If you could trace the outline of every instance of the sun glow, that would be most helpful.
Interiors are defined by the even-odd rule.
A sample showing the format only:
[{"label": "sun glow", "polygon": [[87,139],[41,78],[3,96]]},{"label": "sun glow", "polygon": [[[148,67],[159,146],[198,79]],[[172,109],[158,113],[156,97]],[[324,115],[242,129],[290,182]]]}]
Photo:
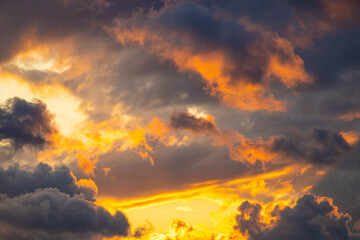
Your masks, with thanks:
[{"label": "sun glow", "polygon": [[43,85],[39,86],[34,84],[30,84],[16,76],[8,73],[0,73],[0,99],[3,103],[6,99],[19,96],[29,101],[35,98],[39,99],[45,103],[50,111],[54,116],[58,128],[61,133],[68,136],[76,129],[81,122],[85,120],[86,116],[79,108],[80,102],[75,96],[62,86],[56,84],[50,85]]},{"label": "sun glow", "polygon": [[270,223],[272,218],[271,213],[272,209],[277,205],[282,206],[288,206],[294,203],[299,196],[307,191],[307,187],[304,186],[303,191],[295,192],[292,186],[286,179],[290,178],[295,174],[301,173],[301,168],[295,166],[259,175],[242,178],[226,182],[212,181],[203,183],[195,184],[186,190],[174,192],[164,193],[158,195],[135,199],[118,199],[99,196],[98,200],[96,204],[101,205],[111,212],[122,211],[131,219],[135,226],[140,226],[144,224],[144,218],[154,226],[154,231],[159,234],[166,234],[169,230],[169,223],[174,219],[180,219],[191,225],[203,224],[209,232],[214,231],[228,236],[233,230],[233,226],[235,223],[234,217],[237,213],[237,208],[243,201],[248,200],[258,202],[263,206],[263,221]]}]

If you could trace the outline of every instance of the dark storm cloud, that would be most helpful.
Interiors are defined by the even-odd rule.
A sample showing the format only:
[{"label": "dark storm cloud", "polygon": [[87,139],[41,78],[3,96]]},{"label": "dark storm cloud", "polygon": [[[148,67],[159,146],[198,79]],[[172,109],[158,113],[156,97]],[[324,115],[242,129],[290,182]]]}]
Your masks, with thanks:
[{"label": "dark storm cloud", "polygon": [[185,129],[190,130],[196,132],[204,132],[209,131],[211,132],[216,130],[216,127],[214,123],[205,118],[201,117],[197,117],[187,112],[174,112],[170,114],[170,127],[176,129]]},{"label": "dark storm cloud", "polygon": [[107,237],[118,236],[124,236],[128,235],[129,225],[127,218],[119,211],[112,215],[102,207],[98,206],[91,202],[76,196],[71,196],[56,189],[50,188],[38,190],[32,193],[28,193],[12,198],[2,196],[0,200],[0,222],[16,227],[19,231],[24,230],[34,231],[39,230],[49,234],[76,233],[87,233],[100,234]]},{"label": "dark storm cloud", "polygon": [[342,160],[343,154],[350,151],[351,147],[346,141],[341,134],[336,132],[324,129],[320,129],[314,128],[310,135],[302,135],[297,133],[287,136],[282,136],[274,137],[270,145],[270,150],[274,152],[283,154],[288,157],[301,161],[309,162],[313,164],[335,164]]},{"label": "dark storm cloud", "polygon": [[[349,231],[348,224],[351,219],[350,215],[339,213],[337,210],[327,198],[318,199],[313,195],[305,195],[299,199],[293,208],[287,207],[283,210],[275,208],[273,212],[273,216],[278,216],[278,223],[273,227],[264,229],[259,231],[249,232],[249,240],[285,240],[289,239],[300,240],[306,239],[313,240],[341,240],[360,239]],[[236,228],[240,228],[242,226],[235,226]]]},{"label": "dark storm cloud", "polygon": [[0,194],[5,194],[10,197],[15,197],[27,193],[35,191],[36,189],[55,188],[62,192],[73,196],[77,194],[83,194],[84,197],[89,200],[93,200],[97,193],[95,189],[90,186],[79,184],[69,168],[65,166],[59,167],[54,170],[48,165],[44,163],[39,163],[33,171],[29,171],[23,170],[18,166],[9,167],[8,169],[4,169],[0,168]]},{"label": "dark storm cloud", "polygon": [[38,100],[31,102],[18,98],[7,99],[4,105],[0,105],[0,139],[5,139],[10,140],[13,147],[17,149],[22,147],[25,145],[29,145],[37,147],[42,147],[49,142],[49,137],[51,134],[57,132],[53,124],[52,116],[48,110],[45,104]]}]

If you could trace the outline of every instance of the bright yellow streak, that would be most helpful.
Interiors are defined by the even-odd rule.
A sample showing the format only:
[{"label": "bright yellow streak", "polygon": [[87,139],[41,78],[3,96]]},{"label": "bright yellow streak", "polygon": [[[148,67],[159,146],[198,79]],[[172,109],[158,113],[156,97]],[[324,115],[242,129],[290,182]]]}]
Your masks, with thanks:
[{"label": "bright yellow streak", "polygon": [[238,184],[253,180],[258,180],[271,179],[278,178],[280,177],[288,174],[294,170],[292,167],[288,167],[284,169],[279,171],[275,171],[259,175],[257,175],[245,178],[239,179],[234,180],[227,183],[226,185],[229,185]]},{"label": "bright yellow streak", "polygon": [[191,225],[202,224],[209,229],[226,235],[233,231],[233,227],[235,223],[235,215],[238,213],[237,208],[243,201],[248,200],[252,202],[259,202],[263,206],[262,221],[271,224],[272,217],[271,212],[275,205],[288,206],[294,204],[295,200],[305,192],[308,188],[304,187],[302,191],[295,192],[288,179],[292,179],[294,175],[301,173],[301,166],[293,166],[267,173],[254,176],[246,177],[226,182],[212,181],[193,185],[188,189],[181,191],[164,193],[143,198],[122,200],[100,196],[96,204],[103,206],[111,212],[122,211],[126,213],[133,224],[133,229],[137,226],[143,225],[146,219],[153,224],[155,228],[155,232],[159,234],[165,234],[168,230],[168,226],[172,219],[177,218],[183,220]]}]

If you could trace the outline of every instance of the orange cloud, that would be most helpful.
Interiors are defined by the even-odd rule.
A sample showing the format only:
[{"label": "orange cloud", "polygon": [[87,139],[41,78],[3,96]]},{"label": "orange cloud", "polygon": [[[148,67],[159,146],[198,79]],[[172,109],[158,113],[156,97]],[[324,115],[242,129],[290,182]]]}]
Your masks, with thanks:
[{"label": "orange cloud", "polygon": [[77,155],[78,161],[78,165],[81,170],[85,173],[89,175],[94,175],[94,169],[96,169],[96,167],[95,165],[97,161],[97,159],[95,159],[92,161],[85,156],[83,156],[85,155],[80,153],[78,154]]},{"label": "orange cloud", "polygon": [[352,121],[352,120],[360,118],[360,112],[352,112],[345,114],[339,117],[338,116],[338,120],[348,121]]},{"label": "orange cloud", "polygon": [[85,189],[91,189],[94,194],[95,192],[95,197],[98,193],[98,189],[97,186],[93,180],[89,179],[79,179],[81,180],[77,181],[77,185]]},{"label": "orange cloud", "polygon": [[[156,19],[164,17],[168,17],[169,11],[176,15],[176,11],[180,11],[187,7],[193,7],[201,14],[209,14],[209,10],[201,8],[194,4],[189,4],[184,7],[180,5],[175,6],[172,11],[167,8],[149,14],[148,19],[134,16],[129,19],[119,19],[116,23],[116,27],[106,29],[111,34],[123,45],[142,45],[148,52],[158,55],[161,59],[173,61],[181,72],[190,71],[199,74],[206,83],[208,92],[220,99],[229,106],[251,111],[257,110],[282,111],[286,109],[285,103],[275,99],[273,95],[269,93],[269,84],[275,80],[280,80],[286,87],[291,88],[301,85],[313,83],[312,77],[305,71],[302,59],[294,53],[294,49],[289,41],[279,36],[274,32],[252,23],[248,19],[230,20],[228,16],[222,16],[218,13],[211,13],[213,18],[209,17],[210,25],[214,22],[240,29],[244,35],[255,38],[253,42],[237,43],[244,44],[242,52],[235,56],[230,52],[238,50],[228,49],[228,44],[226,45],[217,39],[214,48],[203,46],[197,41],[198,36],[194,33],[183,31],[178,32],[170,26],[162,32],[162,26],[155,27],[151,24],[157,24]],[[174,17],[171,21],[183,21]],[[230,41],[236,41],[236,39],[226,39]],[[240,38],[245,36],[236,36]]]},{"label": "orange cloud", "polygon": [[351,145],[355,143],[359,140],[360,132],[358,131],[349,131],[345,132],[341,132],[341,134],[350,145],[351,143]]}]

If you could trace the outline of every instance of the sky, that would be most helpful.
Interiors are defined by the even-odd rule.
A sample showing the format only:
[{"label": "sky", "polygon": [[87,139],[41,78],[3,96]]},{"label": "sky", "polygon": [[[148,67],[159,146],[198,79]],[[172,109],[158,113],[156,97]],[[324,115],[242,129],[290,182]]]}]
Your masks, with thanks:
[{"label": "sky", "polygon": [[151,0],[1,0],[0,5],[0,239],[13,240],[228,240],[360,240],[360,2],[356,0]]}]

